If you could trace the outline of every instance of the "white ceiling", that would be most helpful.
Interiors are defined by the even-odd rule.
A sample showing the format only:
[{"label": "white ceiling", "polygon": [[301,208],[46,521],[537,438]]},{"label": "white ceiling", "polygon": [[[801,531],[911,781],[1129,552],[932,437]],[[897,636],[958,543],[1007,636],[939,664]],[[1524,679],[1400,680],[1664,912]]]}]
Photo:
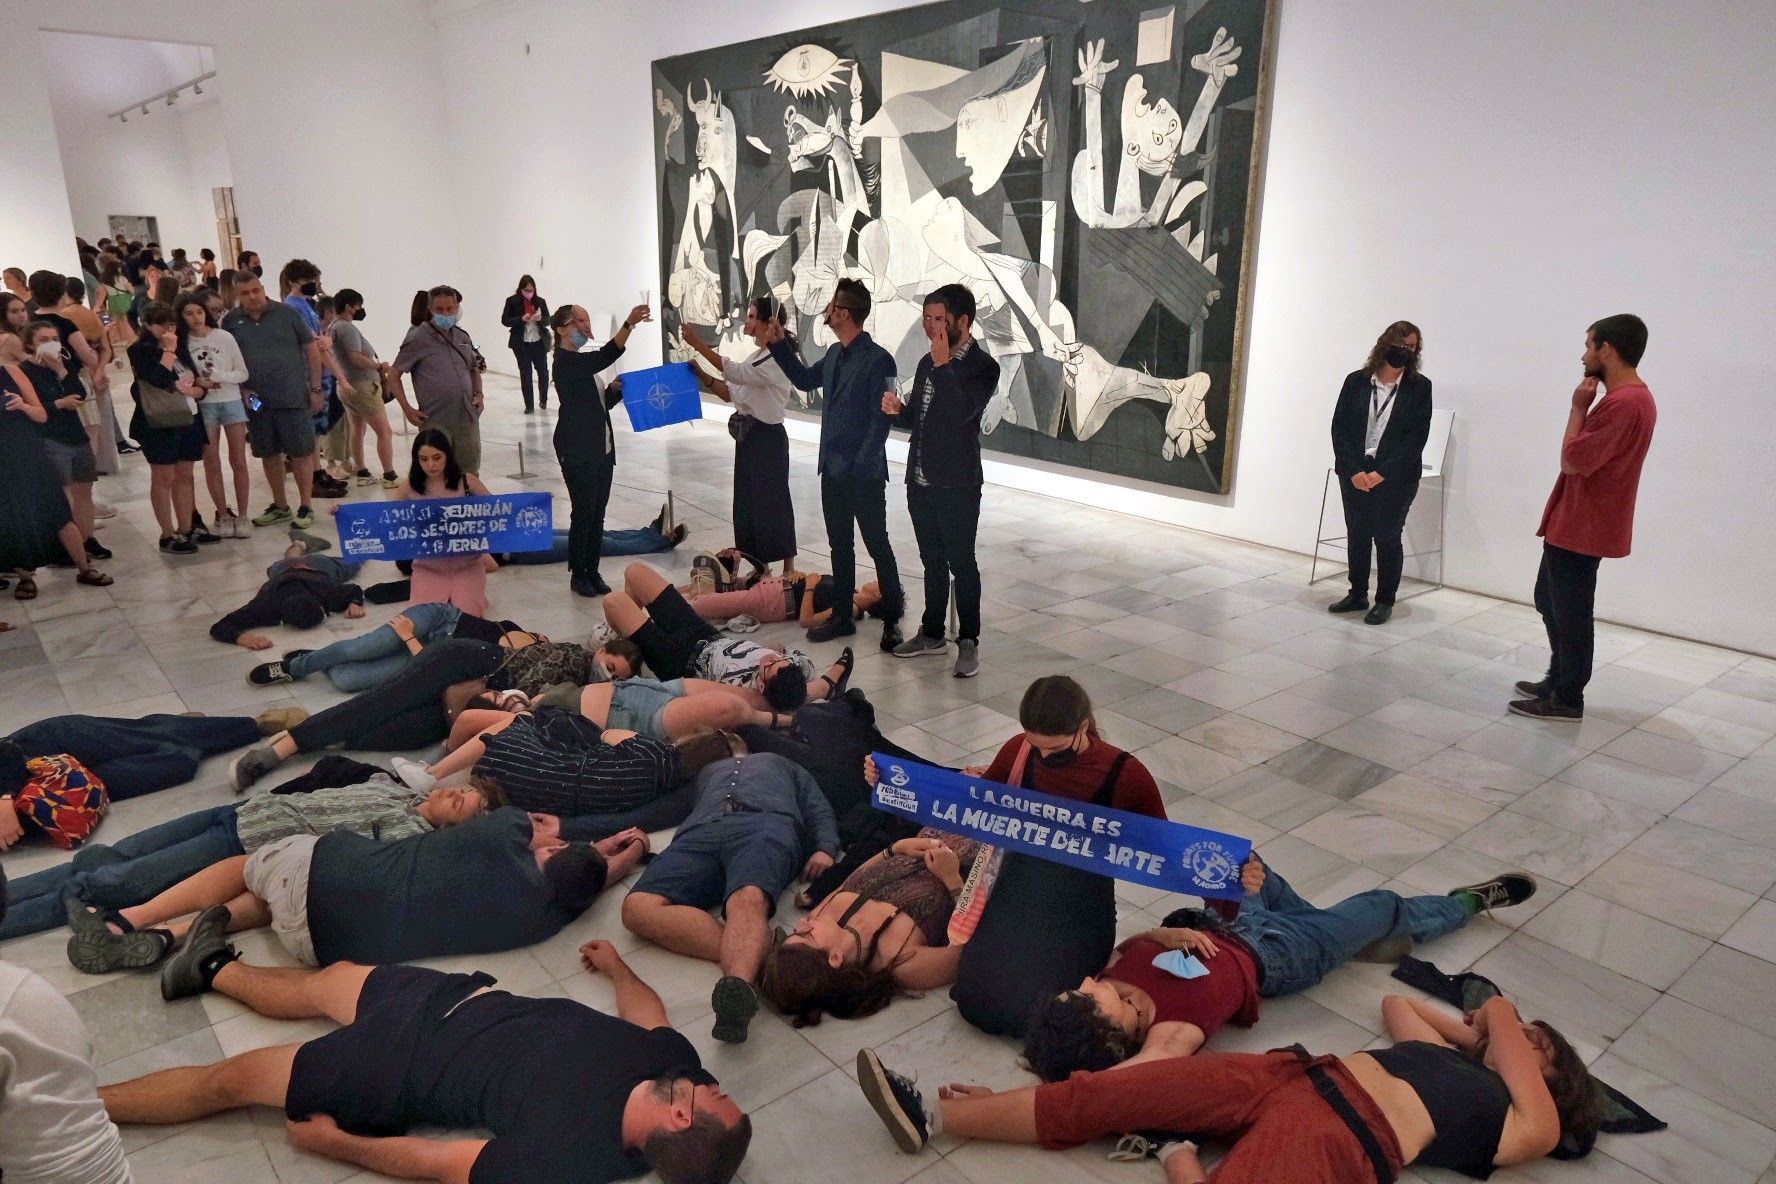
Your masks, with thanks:
[{"label": "white ceiling", "polygon": [[[144,101],[213,69],[213,51],[208,46],[45,31],[39,33],[52,105],[60,115],[83,119],[102,117],[131,104]],[[187,94],[177,100],[180,107],[215,101],[213,90],[200,97]],[[164,109],[164,103],[156,101],[150,110]]]}]

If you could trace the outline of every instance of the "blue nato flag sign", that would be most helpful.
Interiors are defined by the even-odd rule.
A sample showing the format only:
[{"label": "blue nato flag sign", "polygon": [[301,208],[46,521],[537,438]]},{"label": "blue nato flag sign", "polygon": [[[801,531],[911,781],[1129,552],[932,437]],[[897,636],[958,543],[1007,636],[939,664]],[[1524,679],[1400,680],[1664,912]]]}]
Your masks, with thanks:
[{"label": "blue nato flag sign", "polygon": [[680,362],[629,372],[622,375],[623,393],[622,405],[628,413],[633,431],[640,432],[702,418],[702,403],[697,379],[689,363]]}]

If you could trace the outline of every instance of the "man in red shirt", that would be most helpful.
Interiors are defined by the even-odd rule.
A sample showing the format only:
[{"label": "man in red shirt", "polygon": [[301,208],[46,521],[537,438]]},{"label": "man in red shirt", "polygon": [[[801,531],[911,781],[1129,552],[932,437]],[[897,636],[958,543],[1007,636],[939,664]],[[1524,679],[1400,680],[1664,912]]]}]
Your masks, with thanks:
[{"label": "man in red shirt", "polygon": [[[1583,719],[1583,692],[1592,674],[1594,641],[1593,606],[1599,560],[1626,556],[1630,552],[1634,507],[1641,472],[1656,422],[1654,397],[1635,371],[1649,338],[1645,323],[1633,314],[1619,314],[1599,320],[1588,329],[1583,360],[1585,377],[1574,392],[1562,447],[1560,471],[1537,534],[1544,538],[1544,553],[1535,589],[1535,603],[1549,635],[1551,658],[1548,674],[1539,682],[1520,681],[1515,688],[1527,697],[1510,703],[1512,713],[1537,719],[1576,721]],[[1591,406],[1601,384],[1605,396]]]}]

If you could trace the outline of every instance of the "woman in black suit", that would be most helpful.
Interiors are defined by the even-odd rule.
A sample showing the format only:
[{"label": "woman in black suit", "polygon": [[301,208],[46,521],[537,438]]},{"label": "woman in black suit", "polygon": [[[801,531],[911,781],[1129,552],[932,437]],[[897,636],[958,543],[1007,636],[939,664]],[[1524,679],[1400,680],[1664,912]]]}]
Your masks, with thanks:
[{"label": "woman in black suit", "polygon": [[505,300],[501,321],[509,330],[508,344],[516,359],[526,415],[534,413],[533,369],[535,373],[535,396],[540,398],[541,405],[546,411],[549,388],[549,355],[552,344],[552,335],[548,328],[550,312],[547,303],[538,296],[534,278],[527,274],[520,277],[516,291]]},{"label": "woman in black suit", "polygon": [[[1395,321],[1379,336],[1363,368],[1349,375],[1342,385],[1332,422],[1331,433],[1347,531],[1350,593],[1328,609],[1339,614],[1368,610],[1364,622],[1379,626],[1390,618],[1403,568],[1402,531],[1419,483],[1432,412],[1432,383],[1419,371],[1423,335],[1411,322]],[[1371,608],[1368,591],[1371,546],[1376,554],[1377,584],[1374,604]]]}]

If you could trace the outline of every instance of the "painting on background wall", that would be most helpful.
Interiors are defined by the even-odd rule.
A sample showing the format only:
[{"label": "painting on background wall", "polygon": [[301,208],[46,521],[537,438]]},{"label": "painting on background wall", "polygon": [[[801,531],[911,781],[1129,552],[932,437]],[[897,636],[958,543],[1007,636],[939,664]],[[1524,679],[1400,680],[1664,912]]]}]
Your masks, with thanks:
[{"label": "painting on background wall", "polygon": [[805,357],[817,357],[833,339],[820,317],[839,278],[860,278],[874,295],[868,331],[897,357],[904,388],[923,352],[922,295],[950,282],[968,285],[980,307],[974,335],[1001,362],[1001,383],[982,420],[988,450],[1182,488],[1225,493],[1231,489],[1264,138],[1273,0],[948,0],[938,3],[656,61],[651,73],[666,356],[689,361],[684,325],[737,359],[753,351],[741,328],[748,299],[769,292],[784,302]]}]

